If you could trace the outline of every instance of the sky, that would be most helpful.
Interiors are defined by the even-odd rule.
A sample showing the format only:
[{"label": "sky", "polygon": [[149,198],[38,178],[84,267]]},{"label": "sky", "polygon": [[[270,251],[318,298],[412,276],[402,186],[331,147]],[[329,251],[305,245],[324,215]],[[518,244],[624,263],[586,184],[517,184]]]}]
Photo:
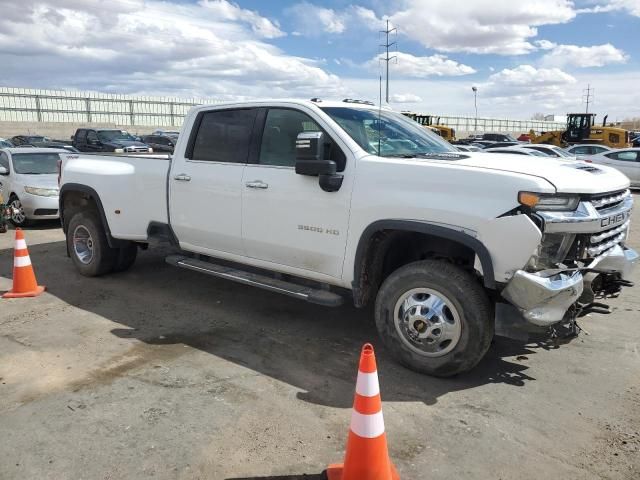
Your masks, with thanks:
[{"label": "sky", "polygon": [[640,115],[640,0],[385,0],[272,1],[245,0],[1,0],[0,5],[0,86],[88,90],[115,93],[213,98],[223,100],[282,97],[379,100],[384,35],[387,19],[397,31],[391,34],[390,105],[396,109],[449,115],[474,115],[473,85],[477,88],[478,116],[527,119],[538,113],[559,115],[585,109],[583,94],[588,85],[595,89],[591,110],[614,121]]}]

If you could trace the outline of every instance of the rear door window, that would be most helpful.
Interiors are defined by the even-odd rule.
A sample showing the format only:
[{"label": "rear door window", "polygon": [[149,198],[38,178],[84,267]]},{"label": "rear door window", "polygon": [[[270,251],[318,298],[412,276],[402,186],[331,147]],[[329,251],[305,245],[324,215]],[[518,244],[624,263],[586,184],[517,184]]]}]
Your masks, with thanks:
[{"label": "rear door window", "polygon": [[237,110],[219,110],[200,113],[198,132],[193,140],[191,152],[187,152],[187,158],[194,160],[230,163],[247,163],[252,132],[257,112],[257,109],[241,109]]},{"label": "rear door window", "polygon": [[638,152],[634,151],[625,151],[621,152],[616,152],[605,155],[612,159],[620,161],[626,161],[633,162],[638,161]]}]

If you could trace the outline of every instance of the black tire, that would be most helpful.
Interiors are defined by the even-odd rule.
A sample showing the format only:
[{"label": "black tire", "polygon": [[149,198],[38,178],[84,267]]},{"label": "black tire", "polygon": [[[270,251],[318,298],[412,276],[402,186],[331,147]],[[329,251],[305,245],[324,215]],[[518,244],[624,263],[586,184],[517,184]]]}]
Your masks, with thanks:
[{"label": "black tire", "polygon": [[137,255],[138,248],[136,243],[131,242],[125,247],[117,249],[117,256],[113,268],[113,272],[120,272],[128,270],[135,262]]},{"label": "black tire", "polygon": [[[12,216],[10,220],[12,224],[16,227],[22,228],[31,225],[32,221],[31,221],[25,217],[27,216],[25,216],[23,221],[21,222],[17,222]],[[21,202],[20,201],[18,197],[14,194],[12,194],[9,199],[9,205],[13,207],[13,203],[17,201],[19,203]]]},{"label": "black tire", "polygon": [[[69,222],[67,233],[67,248],[73,262],[78,270],[82,275],[91,277],[103,275],[113,270],[118,254],[118,250],[110,247],[107,240],[105,230],[99,217],[97,212],[88,210],[90,211],[79,211],[73,215]],[[85,263],[80,258],[74,247],[74,233],[79,227],[83,227],[91,235],[92,255],[90,260]]]},{"label": "black tire", "polygon": [[[447,262],[434,260],[426,260],[412,263],[404,266],[395,271],[385,279],[377,295],[375,307],[375,318],[378,331],[384,344],[399,361],[410,369],[433,376],[446,377],[470,370],[482,359],[489,347],[494,334],[494,324],[493,307],[484,289],[471,274]],[[424,288],[436,291],[448,299],[458,313],[461,329],[457,343],[450,351],[439,356],[429,356],[415,351],[408,345],[409,341],[397,330],[394,317],[396,306],[402,296],[417,288]]]}]

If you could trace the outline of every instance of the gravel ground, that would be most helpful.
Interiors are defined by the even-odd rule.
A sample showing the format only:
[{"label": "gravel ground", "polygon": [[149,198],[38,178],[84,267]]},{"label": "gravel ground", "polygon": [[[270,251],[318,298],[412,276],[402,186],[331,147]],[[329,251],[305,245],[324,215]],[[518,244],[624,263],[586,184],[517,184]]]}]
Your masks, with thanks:
[{"label": "gravel ground", "polygon": [[[640,288],[630,289],[612,302],[612,315],[589,315],[580,322],[588,334],[556,347],[497,338],[486,358],[473,372],[451,379],[437,379],[415,374],[393,363],[377,341],[371,312],[351,308],[329,309],[167,266],[161,250],[144,251],[129,272],[93,279],[79,277],[66,255],[63,234],[54,222],[25,231],[39,282],[47,286],[47,293],[34,299],[0,301],[0,479],[13,479],[320,479],[327,464],[341,460],[348,428],[359,349],[368,340],[376,345],[390,453],[403,479],[639,479],[640,470]],[[0,235],[0,291],[10,289],[13,234]],[[630,244],[640,249],[640,222],[636,222]]]}]

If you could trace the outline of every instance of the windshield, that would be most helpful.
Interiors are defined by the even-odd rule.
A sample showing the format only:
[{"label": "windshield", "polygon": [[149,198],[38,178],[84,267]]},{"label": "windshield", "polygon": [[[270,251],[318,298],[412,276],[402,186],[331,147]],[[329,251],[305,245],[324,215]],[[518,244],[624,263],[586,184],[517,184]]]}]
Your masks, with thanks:
[{"label": "windshield", "polygon": [[573,155],[558,147],[554,147],[556,148],[552,148],[553,152],[558,154],[559,156],[563,157],[572,158],[576,156],[574,155]]},{"label": "windshield", "polygon": [[97,130],[97,135],[102,142],[109,142],[118,140],[118,141],[122,140],[129,141],[135,141],[134,137],[129,134],[128,132],[119,130]]},{"label": "windshield", "polygon": [[505,136],[507,140],[505,141],[512,142],[518,142],[518,140],[511,135],[510,134],[506,134]]},{"label": "windshield", "polygon": [[0,140],[0,147],[12,147],[13,145],[9,142],[4,140]]},{"label": "windshield", "polygon": [[401,114],[384,110],[359,109],[344,107],[326,107],[321,109],[326,113],[348,133],[354,141],[370,154],[386,157],[411,157],[422,154],[450,152],[456,152],[455,148],[450,144],[414,121]]},{"label": "windshield", "polygon": [[32,143],[41,143],[50,141],[51,140],[47,137],[41,136],[30,136],[28,137],[27,138],[27,142]]},{"label": "windshield", "polygon": [[12,155],[13,166],[16,173],[21,174],[56,174],[59,157],[58,153],[17,153]]}]

